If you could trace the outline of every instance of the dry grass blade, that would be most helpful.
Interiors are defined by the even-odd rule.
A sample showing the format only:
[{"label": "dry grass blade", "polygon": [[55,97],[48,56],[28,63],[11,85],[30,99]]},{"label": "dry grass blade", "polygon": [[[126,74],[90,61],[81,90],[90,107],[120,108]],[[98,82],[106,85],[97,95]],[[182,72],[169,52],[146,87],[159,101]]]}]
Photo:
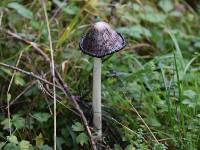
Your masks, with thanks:
[{"label": "dry grass blade", "polygon": [[130,105],[131,105],[133,110],[138,116],[142,122],[149,131],[152,136],[158,145],[159,143],[159,142],[153,133],[144,120],[134,106],[130,103]]},{"label": "dry grass blade", "polygon": [[52,43],[51,32],[49,23],[48,16],[46,8],[46,4],[45,4],[44,0],[41,0],[41,1],[44,11],[46,21],[48,33],[49,43],[51,54],[51,61],[50,66],[53,79],[53,92],[54,108],[54,150],[56,150],[57,146],[56,148],[57,141],[56,143],[57,132],[56,128],[57,124],[56,111],[56,94],[55,79],[56,81],[55,76],[55,71],[54,56],[54,52]]},{"label": "dry grass blade", "polygon": [[[11,86],[13,82],[14,77],[15,77],[16,72],[14,69],[14,71],[11,78],[10,82],[8,86],[7,93],[7,108],[8,118],[9,130],[10,136],[12,134],[11,127],[11,121],[10,106],[11,95],[10,92]],[[23,52],[22,50],[18,58],[16,65],[16,68],[18,66],[21,59],[21,57],[23,53]]]}]

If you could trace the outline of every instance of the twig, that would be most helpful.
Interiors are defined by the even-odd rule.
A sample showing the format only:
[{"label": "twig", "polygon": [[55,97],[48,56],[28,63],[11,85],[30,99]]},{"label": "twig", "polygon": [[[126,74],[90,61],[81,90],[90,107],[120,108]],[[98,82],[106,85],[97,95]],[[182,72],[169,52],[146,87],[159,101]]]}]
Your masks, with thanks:
[{"label": "twig", "polygon": [[144,120],[134,106],[130,103],[130,104],[132,107],[132,108],[134,111],[138,116],[143,123],[149,131],[156,142],[158,145],[159,143],[159,142],[153,133]]},{"label": "twig", "polygon": [[[43,84],[39,82],[40,88],[42,92],[52,99],[53,99],[53,96],[51,95],[53,95],[48,87],[43,85]],[[72,109],[68,107],[60,101],[62,98],[63,97],[60,97],[57,95],[56,94],[57,98],[57,102],[59,103],[66,108],[71,111],[75,114],[80,117],[80,116],[77,112]]]},{"label": "twig", "polygon": [[[36,79],[45,83],[49,85],[53,85],[54,84],[36,75],[31,72],[28,72],[19,68],[9,65],[2,63],[0,63],[0,66],[4,66],[3,67],[11,69],[22,73],[29,76],[36,78]],[[13,100],[10,104],[11,105],[12,103],[12,106],[14,102],[20,97],[36,83],[37,82],[32,82],[28,87]],[[74,113],[78,116],[80,115],[76,114],[78,113],[74,111],[63,104],[61,103],[63,102],[57,101],[66,108],[73,112]],[[63,90],[61,87],[57,86],[56,86],[58,89]],[[48,95],[52,98],[51,94],[50,96],[48,92]]]},{"label": "twig", "polygon": [[37,53],[38,53],[44,58],[46,62],[50,63],[50,60],[47,54],[45,54],[41,48],[40,49],[39,45],[31,41],[29,41],[14,33],[8,30],[7,31],[1,30],[3,31],[7,34],[15,38],[16,39],[20,40],[21,41],[26,44],[31,45]]},{"label": "twig", "polygon": [[34,81],[30,83],[31,84],[27,86],[15,99],[10,102],[10,106],[14,104],[18,99],[32,87],[36,82],[37,81]]},{"label": "twig", "polygon": [[[15,70],[22,73],[31,77],[33,77],[43,82],[52,86],[53,86],[53,83],[50,82],[45,79],[44,79],[41,77],[36,75],[32,72],[29,72],[16,67],[3,63],[0,62],[0,66],[2,66],[10,69]],[[57,88],[61,90],[62,90],[62,88],[56,85]]]},{"label": "twig", "polygon": [[[88,125],[87,119],[86,118],[83,112],[80,107],[75,98],[71,93],[68,88],[68,87],[63,80],[60,75],[57,71],[56,69],[55,72],[56,79],[61,86],[62,88],[63,93],[64,91],[65,96],[69,98],[74,104],[75,109],[77,110],[80,115],[81,118],[86,129],[89,139],[90,142],[93,150],[97,150],[95,142],[92,136],[92,134]],[[10,31],[5,31],[5,33],[12,36],[16,39],[21,41],[32,46],[36,52],[40,54],[44,59],[47,63],[50,63],[50,60],[47,54],[45,54],[41,48],[35,43],[27,40],[14,33],[13,33]],[[51,82],[47,83],[48,81],[45,83],[49,84]],[[52,85],[51,83],[50,85]]]}]

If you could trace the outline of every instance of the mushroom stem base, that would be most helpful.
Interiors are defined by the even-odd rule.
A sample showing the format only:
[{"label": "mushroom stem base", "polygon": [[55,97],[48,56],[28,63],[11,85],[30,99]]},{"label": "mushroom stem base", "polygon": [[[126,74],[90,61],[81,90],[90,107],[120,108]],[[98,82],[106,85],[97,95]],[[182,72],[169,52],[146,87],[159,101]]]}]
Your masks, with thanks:
[{"label": "mushroom stem base", "polygon": [[92,99],[93,115],[93,122],[94,128],[95,128],[97,132],[96,133],[98,138],[101,139],[102,135],[102,125],[101,108],[101,58],[94,58],[93,69],[93,88]]}]

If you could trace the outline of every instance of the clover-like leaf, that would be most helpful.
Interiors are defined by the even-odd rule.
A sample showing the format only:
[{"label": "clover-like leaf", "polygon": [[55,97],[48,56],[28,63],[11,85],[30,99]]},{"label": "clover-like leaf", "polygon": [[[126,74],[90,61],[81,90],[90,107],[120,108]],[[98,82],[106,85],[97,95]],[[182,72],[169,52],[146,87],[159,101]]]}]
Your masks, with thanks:
[{"label": "clover-like leaf", "polygon": [[77,143],[79,143],[82,147],[84,144],[88,144],[88,136],[83,132],[79,134],[76,138]]}]

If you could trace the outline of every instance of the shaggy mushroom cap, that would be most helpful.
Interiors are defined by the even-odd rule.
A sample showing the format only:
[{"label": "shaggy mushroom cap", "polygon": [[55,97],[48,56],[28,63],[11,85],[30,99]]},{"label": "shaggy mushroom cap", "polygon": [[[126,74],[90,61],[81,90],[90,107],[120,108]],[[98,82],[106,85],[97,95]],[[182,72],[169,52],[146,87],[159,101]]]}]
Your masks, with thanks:
[{"label": "shaggy mushroom cap", "polygon": [[100,58],[113,53],[119,51],[125,47],[125,41],[122,35],[113,30],[106,22],[98,22],[93,25],[92,26],[87,33],[86,36],[81,39],[79,45],[81,50],[85,53],[91,56]]}]

